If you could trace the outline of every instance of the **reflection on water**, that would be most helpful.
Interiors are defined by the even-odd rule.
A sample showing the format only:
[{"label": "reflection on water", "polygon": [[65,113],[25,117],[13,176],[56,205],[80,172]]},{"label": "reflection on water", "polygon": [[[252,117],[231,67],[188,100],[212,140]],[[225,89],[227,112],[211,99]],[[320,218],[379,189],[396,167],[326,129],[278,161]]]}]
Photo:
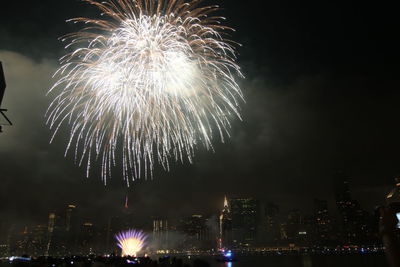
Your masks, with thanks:
[{"label": "reflection on water", "polygon": [[312,267],[312,260],[310,255],[303,255],[302,257],[303,267]]},{"label": "reflection on water", "polygon": [[370,254],[332,255],[276,255],[254,256],[243,256],[238,255],[238,262],[218,262],[213,259],[207,258],[203,258],[209,262],[211,267],[270,267],[327,267],[377,267],[375,266],[384,267],[389,267],[383,254],[379,253],[374,254]]}]

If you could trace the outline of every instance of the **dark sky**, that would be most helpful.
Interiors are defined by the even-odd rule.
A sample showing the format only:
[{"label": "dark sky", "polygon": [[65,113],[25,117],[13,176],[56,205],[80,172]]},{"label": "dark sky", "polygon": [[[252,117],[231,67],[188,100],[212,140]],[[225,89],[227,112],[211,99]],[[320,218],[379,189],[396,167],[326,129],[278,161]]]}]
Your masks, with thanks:
[{"label": "dark sky", "polygon": [[372,210],[374,205],[382,202],[384,195],[391,187],[394,176],[400,172],[400,135],[399,28],[397,9],[390,2],[322,1],[317,2],[277,0],[257,1],[210,1],[222,5],[221,15],[227,18],[226,24],[237,29],[232,38],[243,45],[238,50],[238,59],[246,78],[240,82],[247,102],[242,106],[243,120],[233,122],[232,138],[224,144],[215,139],[215,153],[198,149],[193,165],[174,165],[168,174],[158,169],[152,180],[136,182],[127,189],[117,171],[106,187],[96,175],[85,179],[85,169],[74,165],[72,156],[63,157],[68,127],[64,128],[53,144],[49,144],[51,132],[45,124],[44,114],[51,98],[44,96],[52,83],[52,75],[57,67],[57,60],[64,52],[62,43],[56,39],[62,35],[77,30],[76,26],[65,23],[66,19],[79,16],[96,16],[97,11],[78,0],[49,0],[35,1],[21,0],[2,3],[0,22],[0,59],[3,63],[8,86],[2,106],[9,109],[8,114],[14,123],[14,127],[4,127],[4,133],[0,134],[0,217],[34,222],[44,221],[50,209],[60,209],[68,203],[76,203],[89,220],[99,220],[118,210],[128,192],[131,207],[138,216],[171,216],[196,213],[212,214],[219,210],[224,193],[233,198],[252,196],[264,201],[274,201],[284,209],[299,208],[306,212],[311,210],[313,197],[333,200],[332,177],[339,169],[351,177],[351,191],[365,209]]}]

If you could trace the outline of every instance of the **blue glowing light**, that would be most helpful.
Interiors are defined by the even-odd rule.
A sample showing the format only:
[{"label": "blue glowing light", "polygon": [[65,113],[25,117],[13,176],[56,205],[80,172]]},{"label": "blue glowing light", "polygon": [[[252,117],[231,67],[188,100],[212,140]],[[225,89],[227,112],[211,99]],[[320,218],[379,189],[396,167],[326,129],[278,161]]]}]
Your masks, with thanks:
[{"label": "blue glowing light", "polygon": [[224,256],[230,258],[232,257],[232,253],[233,252],[229,251],[225,253]]},{"label": "blue glowing light", "polygon": [[28,257],[21,257],[13,256],[9,258],[9,260],[10,262],[15,261],[29,261],[32,259]]}]

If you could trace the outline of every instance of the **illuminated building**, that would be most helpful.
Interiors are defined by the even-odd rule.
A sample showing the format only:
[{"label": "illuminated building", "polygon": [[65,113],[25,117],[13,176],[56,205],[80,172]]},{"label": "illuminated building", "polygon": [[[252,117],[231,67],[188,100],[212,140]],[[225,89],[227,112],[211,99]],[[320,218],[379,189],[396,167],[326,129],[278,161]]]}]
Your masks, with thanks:
[{"label": "illuminated building", "polygon": [[299,233],[301,221],[302,220],[300,212],[298,209],[293,209],[288,212],[288,214],[286,226],[286,233],[288,241],[292,243],[296,241],[298,233]]},{"label": "illuminated building", "polygon": [[165,219],[154,219],[153,222],[153,242],[157,244],[157,248],[160,249],[167,249],[169,248],[168,243],[168,221]]},{"label": "illuminated building", "polygon": [[268,245],[273,245],[273,246],[277,245],[280,239],[280,228],[278,220],[279,211],[279,207],[273,203],[267,203],[265,209],[266,229],[266,240]]},{"label": "illuminated building", "polygon": [[10,254],[10,235],[11,231],[10,227],[6,222],[5,220],[4,220],[0,222],[0,257],[8,257]]},{"label": "illuminated building", "polygon": [[362,210],[358,201],[352,199],[351,196],[349,186],[349,178],[342,173],[337,173],[334,179],[334,190],[336,199],[336,203],[340,216],[340,227],[341,225],[339,240],[341,243],[350,244],[360,244],[364,242],[370,238],[371,234],[371,227],[368,222],[370,215],[366,211]]},{"label": "illuminated building", "polygon": [[36,225],[36,226],[32,228],[29,234],[29,243],[27,249],[28,254],[30,255],[37,256],[41,256],[45,254],[46,248],[47,243],[46,234],[48,230],[48,226],[46,225]]},{"label": "illuminated building", "polygon": [[66,254],[65,226],[63,221],[55,212],[51,212],[48,217],[47,232],[47,244],[45,254],[47,256],[62,256]]},{"label": "illuminated building", "polygon": [[64,231],[65,236],[65,240],[66,248],[68,252],[68,254],[74,254],[78,252],[77,247],[77,242],[79,231],[79,224],[78,222],[76,206],[72,204],[68,204],[65,213],[65,228],[64,226],[65,232]]},{"label": "illuminated building", "polygon": [[19,230],[14,233],[13,239],[11,242],[12,244],[10,249],[10,253],[13,255],[20,255],[27,252],[28,251],[29,239],[29,234],[28,227],[26,226],[24,226],[22,230],[23,231]]},{"label": "illuminated building", "polygon": [[76,208],[76,206],[71,204],[67,206],[66,215],[66,227],[65,227],[67,232],[69,232],[71,230],[73,222],[73,214],[75,213],[74,211]]},{"label": "illuminated building", "polygon": [[45,256],[49,256],[51,246],[53,245],[53,235],[55,227],[56,219],[56,215],[54,212],[50,212],[48,217],[47,234],[47,245],[46,249]]},{"label": "illuminated building", "polygon": [[191,216],[180,221],[180,229],[185,235],[184,248],[197,249],[211,248],[215,247],[215,242],[210,243],[215,238],[210,234],[210,230],[207,224],[208,220],[202,215],[196,214]]},{"label": "illuminated building", "polygon": [[49,213],[48,222],[47,232],[50,234],[54,232],[56,218],[56,214],[54,213]]},{"label": "illuminated building", "polygon": [[232,245],[232,222],[231,213],[229,208],[229,204],[226,195],[224,198],[224,202],[223,209],[219,218],[219,248],[230,248]]},{"label": "illuminated building", "polygon": [[328,211],[328,204],[326,200],[324,200],[314,199],[314,207],[315,229],[315,233],[316,243],[323,245],[328,243],[331,238],[330,233],[331,235],[331,222],[330,217]]},{"label": "illuminated building", "polygon": [[84,222],[81,227],[81,231],[79,237],[79,243],[80,253],[84,255],[92,254],[93,253],[94,239],[95,235],[95,231],[93,223],[89,222]]},{"label": "illuminated building", "polygon": [[256,240],[259,216],[259,203],[257,199],[251,198],[238,198],[236,199],[231,199],[229,200],[231,216],[232,220],[232,234],[233,244],[236,246],[251,246],[255,244]]}]

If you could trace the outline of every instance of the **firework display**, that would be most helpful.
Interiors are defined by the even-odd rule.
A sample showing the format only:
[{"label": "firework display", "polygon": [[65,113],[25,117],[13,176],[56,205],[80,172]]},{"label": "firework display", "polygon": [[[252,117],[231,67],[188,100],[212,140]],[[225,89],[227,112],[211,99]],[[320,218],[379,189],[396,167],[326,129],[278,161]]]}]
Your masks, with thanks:
[{"label": "firework display", "polygon": [[79,32],[66,35],[62,40],[68,43],[66,48],[72,51],[61,58],[61,66],[55,75],[58,79],[49,92],[57,92],[47,111],[47,122],[53,131],[52,140],[64,122],[70,125],[70,135],[65,154],[74,146],[76,162],[86,164],[88,176],[92,160],[101,161],[101,176],[105,183],[111,175],[111,169],[118,159],[122,159],[122,173],[127,182],[142,176],[151,176],[155,164],[160,164],[165,170],[169,170],[170,160],[192,162],[195,150],[200,144],[212,150],[212,139],[216,136],[223,140],[229,136],[230,123],[234,117],[240,118],[239,105],[244,99],[236,78],[242,76],[240,68],[235,62],[235,43],[226,37],[231,28],[220,25],[222,17],[213,15],[219,6],[202,6],[201,0],[186,1],[182,0],[113,0],[106,2],[84,0],[102,11],[102,19],[77,18],[70,21],[84,23],[84,28]]},{"label": "firework display", "polygon": [[117,245],[121,248],[122,252],[121,251],[122,256],[132,256],[136,257],[138,252],[144,248],[145,244],[146,236],[143,232],[134,230],[129,230],[127,231],[118,233],[115,237],[117,240]]}]

